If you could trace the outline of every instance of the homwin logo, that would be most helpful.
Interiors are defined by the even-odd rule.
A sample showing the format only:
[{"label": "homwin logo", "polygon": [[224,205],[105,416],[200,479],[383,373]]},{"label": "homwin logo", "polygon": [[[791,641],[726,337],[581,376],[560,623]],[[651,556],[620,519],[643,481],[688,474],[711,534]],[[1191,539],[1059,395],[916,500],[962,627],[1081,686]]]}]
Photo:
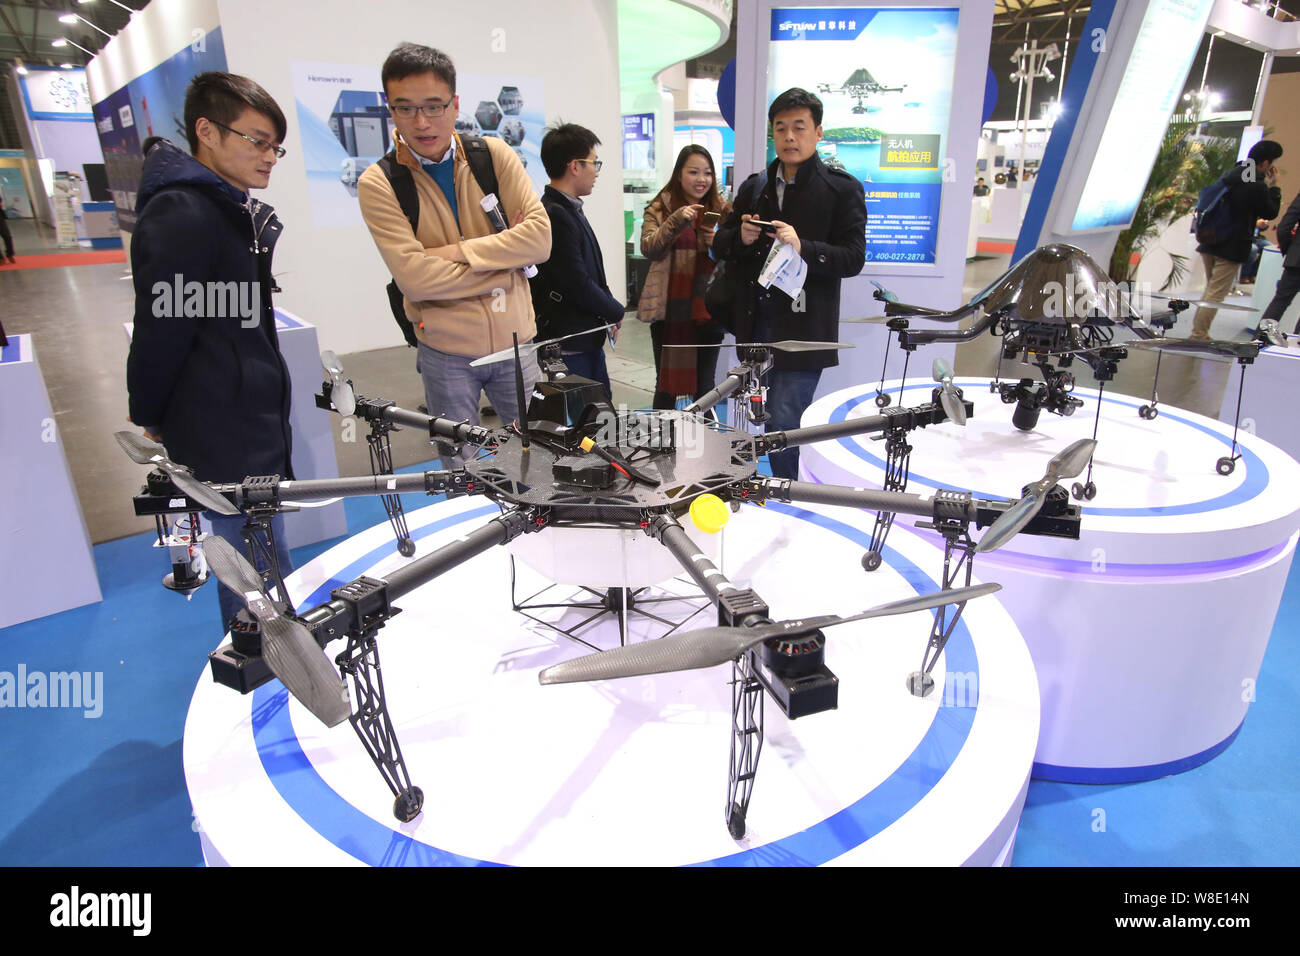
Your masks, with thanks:
[{"label": "homwin logo", "polygon": [[97,719],[103,715],[103,672],[28,672],[25,664],[19,663],[15,672],[0,671],[0,708],[82,708],[84,718]]},{"label": "homwin logo", "polygon": [[151,893],[82,893],[77,885],[73,885],[68,893],[56,893],[51,898],[50,924],[54,927],[68,928],[89,927],[130,927],[134,936],[148,936],[151,931]]}]

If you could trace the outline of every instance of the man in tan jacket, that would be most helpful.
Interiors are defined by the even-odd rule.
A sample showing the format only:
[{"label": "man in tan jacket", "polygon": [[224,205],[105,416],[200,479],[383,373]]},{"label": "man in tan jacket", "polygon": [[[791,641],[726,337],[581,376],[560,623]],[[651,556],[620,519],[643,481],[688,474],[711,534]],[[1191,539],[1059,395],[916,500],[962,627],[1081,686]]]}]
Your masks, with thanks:
[{"label": "man in tan jacket", "polygon": [[[516,332],[522,345],[537,333],[528,282],[521,268],[549,258],[551,237],[549,219],[514,151],[500,139],[485,138],[498,182],[498,201],[515,226],[498,234],[480,205],[483,195],[453,129],[459,106],[453,64],[445,54],[425,46],[402,44],[389,55],[382,68],[382,82],[397,133],[393,156],[411,174],[420,207],[416,230],[404,214],[390,180],[378,163],[367,168],[358,181],[358,196],[363,217],[385,263],[404,297],[404,307],[419,340],[417,366],[423,380],[429,414],[478,424],[478,402],[481,389],[506,423],[518,417],[513,362],[500,362],[472,369],[469,362],[510,345]],[[541,377],[535,358],[523,360],[526,393]],[[438,442],[444,467],[457,467],[457,454],[472,453]]]}]

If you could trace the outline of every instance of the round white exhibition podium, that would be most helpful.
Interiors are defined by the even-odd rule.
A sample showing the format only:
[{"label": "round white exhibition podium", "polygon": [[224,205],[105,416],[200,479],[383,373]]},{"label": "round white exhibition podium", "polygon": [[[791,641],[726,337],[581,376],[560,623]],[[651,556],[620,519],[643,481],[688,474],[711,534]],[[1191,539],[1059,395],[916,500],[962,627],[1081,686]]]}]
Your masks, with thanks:
[{"label": "round white exhibition podium", "polygon": [[[183,763],[205,857],[213,865],[622,865],[1007,864],[1010,858],[1037,740],[1039,703],[1032,661],[1018,629],[994,596],[971,601],[934,671],[937,687],[927,699],[911,696],[905,677],[919,666],[932,620],[928,612],[828,628],[826,662],[839,678],[839,709],[789,721],[770,697],[765,699],[766,733],[743,840],[732,840],[724,822],[731,726],[731,666],[593,684],[539,686],[539,669],[590,652],[540,621],[569,625],[590,610],[513,611],[510,555],[498,547],[396,601],[402,609],[380,633],[379,647],[389,707],[413,782],[426,795],[422,815],[403,825],[392,816],[393,799],[349,724],[325,729],[273,680],[245,697],[201,675],[186,720]],[[858,564],[871,527],[860,512],[775,505],[742,508],[723,533],[721,568],[737,586],[751,586],[771,605],[773,618],[853,611],[935,589],[940,567],[929,545],[904,535],[890,545],[884,566],[868,578]],[[403,564],[386,523],[356,535],[295,572],[288,584],[300,610],[327,600],[329,590],[364,573],[380,576]],[[479,497],[437,503],[407,515],[421,556],[487,522],[499,509]],[[716,613],[685,575],[665,586],[653,613],[695,628],[716,625]],[[548,586],[519,561],[514,594],[537,601],[591,598],[570,585]],[[602,648],[618,645],[618,624],[608,616],[579,635]],[[659,637],[667,626],[633,613],[629,640]]]},{"label": "round white exhibition podium", "polygon": [[[996,552],[976,556],[976,575],[1003,584],[1002,600],[1024,635],[1036,664],[1043,715],[1033,776],[1050,780],[1097,783],[1145,780],[1183,771],[1210,760],[1230,744],[1245,719],[1297,542],[1300,465],[1279,449],[1246,431],[1240,434],[1241,459],[1230,476],[1217,474],[1216,461],[1230,452],[1232,426],[1165,405],[1151,422],[1139,418],[1140,398],[1104,394],[1093,475],[1097,497],[1082,504],[1081,540],[1018,535]],[[956,383],[976,407],[965,428],[947,423],[913,431],[909,491],[927,496],[939,487],[972,492],[979,498],[1018,498],[1022,486],[1041,477],[1050,458],[1073,441],[1092,436],[1098,392],[1076,389],[1086,404],[1069,418],[1043,412],[1035,429],[1023,433],[1010,424],[1013,408],[990,391],[988,378],[960,378]],[[881,487],[885,465],[883,443],[860,437],[821,443],[802,451],[801,468],[809,481]],[[878,414],[873,387],[859,385],[814,402],[803,418],[804,426]],[[888,544],[919,535],[942,548],[942,539],[902,516]],[[934,382],[908,383],[902,401],[909,406],[930,402]],[[899,381],[886,389],[898,403]]]}]

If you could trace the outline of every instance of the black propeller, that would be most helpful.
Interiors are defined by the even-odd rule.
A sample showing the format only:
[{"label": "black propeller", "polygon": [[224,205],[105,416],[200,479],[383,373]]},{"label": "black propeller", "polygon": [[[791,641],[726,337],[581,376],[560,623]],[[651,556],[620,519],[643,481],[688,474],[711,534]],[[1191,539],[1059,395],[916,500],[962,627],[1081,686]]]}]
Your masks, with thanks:
[{"label": "black propeller", "polygon": [[616,648],[548,667],[539,673],[539,683],[551,684],[613,679],[710,667],[735,659],[755,645],[769,639],[863,619],[901,614],[962,602],[1001,590],[1000,584],[989,584],[941,591],[889,603],[852,616],[827,615],[750,627],[711,627],[673,635],[660,639]]},{"label": "black propeller", "polygon": [[993,523],[981,538],[976,547],[977,552],[982,553],[994,550],[1004,544],[1035,517],[1045,502],[1047,494],[1061,479],[1076,477],[1087,465],[1098,443],[1092,439],[1079,439],[1052,458],[1043,477],[1030,486],[1022,498]]},{"label": "black propeller", "polygon": [[334,669],[325,653],[302,623],[281,613],[265,592],[262,578],[242,554],[223,538],[211,535],[204,543],[204,552],[209,568],[223,584],[243,599],[249,611],[260,622],[262,634],[262,655],[271,671],[310,712],[329,727],[335,726],[350,717],[351,707],[347,686]]},{"label": "black propeller", "polygon": [[[747,348],[757,348],[788,352],[799,352],[848,349],[857,347],[850,343],[826,342],[794,340],[783,340],[783,341],[764,343],[731,343],[727,346],[738,349]],[[694,345],[664,345],[663,348],[694,348],[699,347]]]},{"label": "black propeller", "polygon": [[[521,360],[534,354],[542,348],[579,336],[614,329],[617,325],[612,323],[604,326],[589,329],[548,340],[528,342],[518,346],[518,354]],[[470,363],[470,367],[478,367],[496,362],[514,358],[516,354],[514,345],[474,360]]]},{"label": "black propeller", "polygon": [[140,464],[153,465],[166,473],[175,485],[188,497],[208,510],[224,515],[235,515],[241,513],[231,502],[194,477],[191,470],[169,460],[163,446],[138,433],[126,431],[115,432],[115,439],[132,460]]}]

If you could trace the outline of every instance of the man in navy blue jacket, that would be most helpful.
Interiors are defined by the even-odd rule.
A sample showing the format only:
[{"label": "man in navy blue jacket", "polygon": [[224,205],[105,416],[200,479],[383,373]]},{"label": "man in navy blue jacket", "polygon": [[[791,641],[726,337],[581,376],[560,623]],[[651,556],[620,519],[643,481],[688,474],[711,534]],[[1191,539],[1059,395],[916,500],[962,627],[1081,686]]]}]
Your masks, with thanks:
[{"label": "man in navy blue jacket", "polygon": [[[291,479],[290,379],[279,349],[272,303],[272,253],[282,227],[270,207],[251,198],[248,191],[266,187],[286,133],[285,117],[275,101],[254,81],[228,73],[208,72],[194,77],[185,95],[185,125],[192,156],[163,140],[152,146],[145,160],[130,251],[136,300],[132,343],[127,366],[130,418],[150,437],[165,444],[171,459],[190,467],[201,481],[234,482],[249,476],[277,474]],[[241,518],[212,517],[213,530],[242,551]],[[222,586],[219,591],[223,628],[244,602]],[[282,572],[290,570],[282,527],[276,527]]]},{"label": "man in navy blue jacket", "polygon": [[591,330],[597,330],[567,340],[561,346],[563,360],[572,373],[601,383],[609,393],[610,386],[603,346],[607,334],[600,327],[623,321],[624,307],[608,289],[600,247],[583,211],[583,197],[591,194],[602,164],[594,148],[601,143],[593,132],[575,124],[562,124],[547,131],[540,146],[541,159],[551,181],[541,197],[551,222],[552,243],[550,259],[538,265],[538,275],[533,281],[532,289],[539,341]]}]

